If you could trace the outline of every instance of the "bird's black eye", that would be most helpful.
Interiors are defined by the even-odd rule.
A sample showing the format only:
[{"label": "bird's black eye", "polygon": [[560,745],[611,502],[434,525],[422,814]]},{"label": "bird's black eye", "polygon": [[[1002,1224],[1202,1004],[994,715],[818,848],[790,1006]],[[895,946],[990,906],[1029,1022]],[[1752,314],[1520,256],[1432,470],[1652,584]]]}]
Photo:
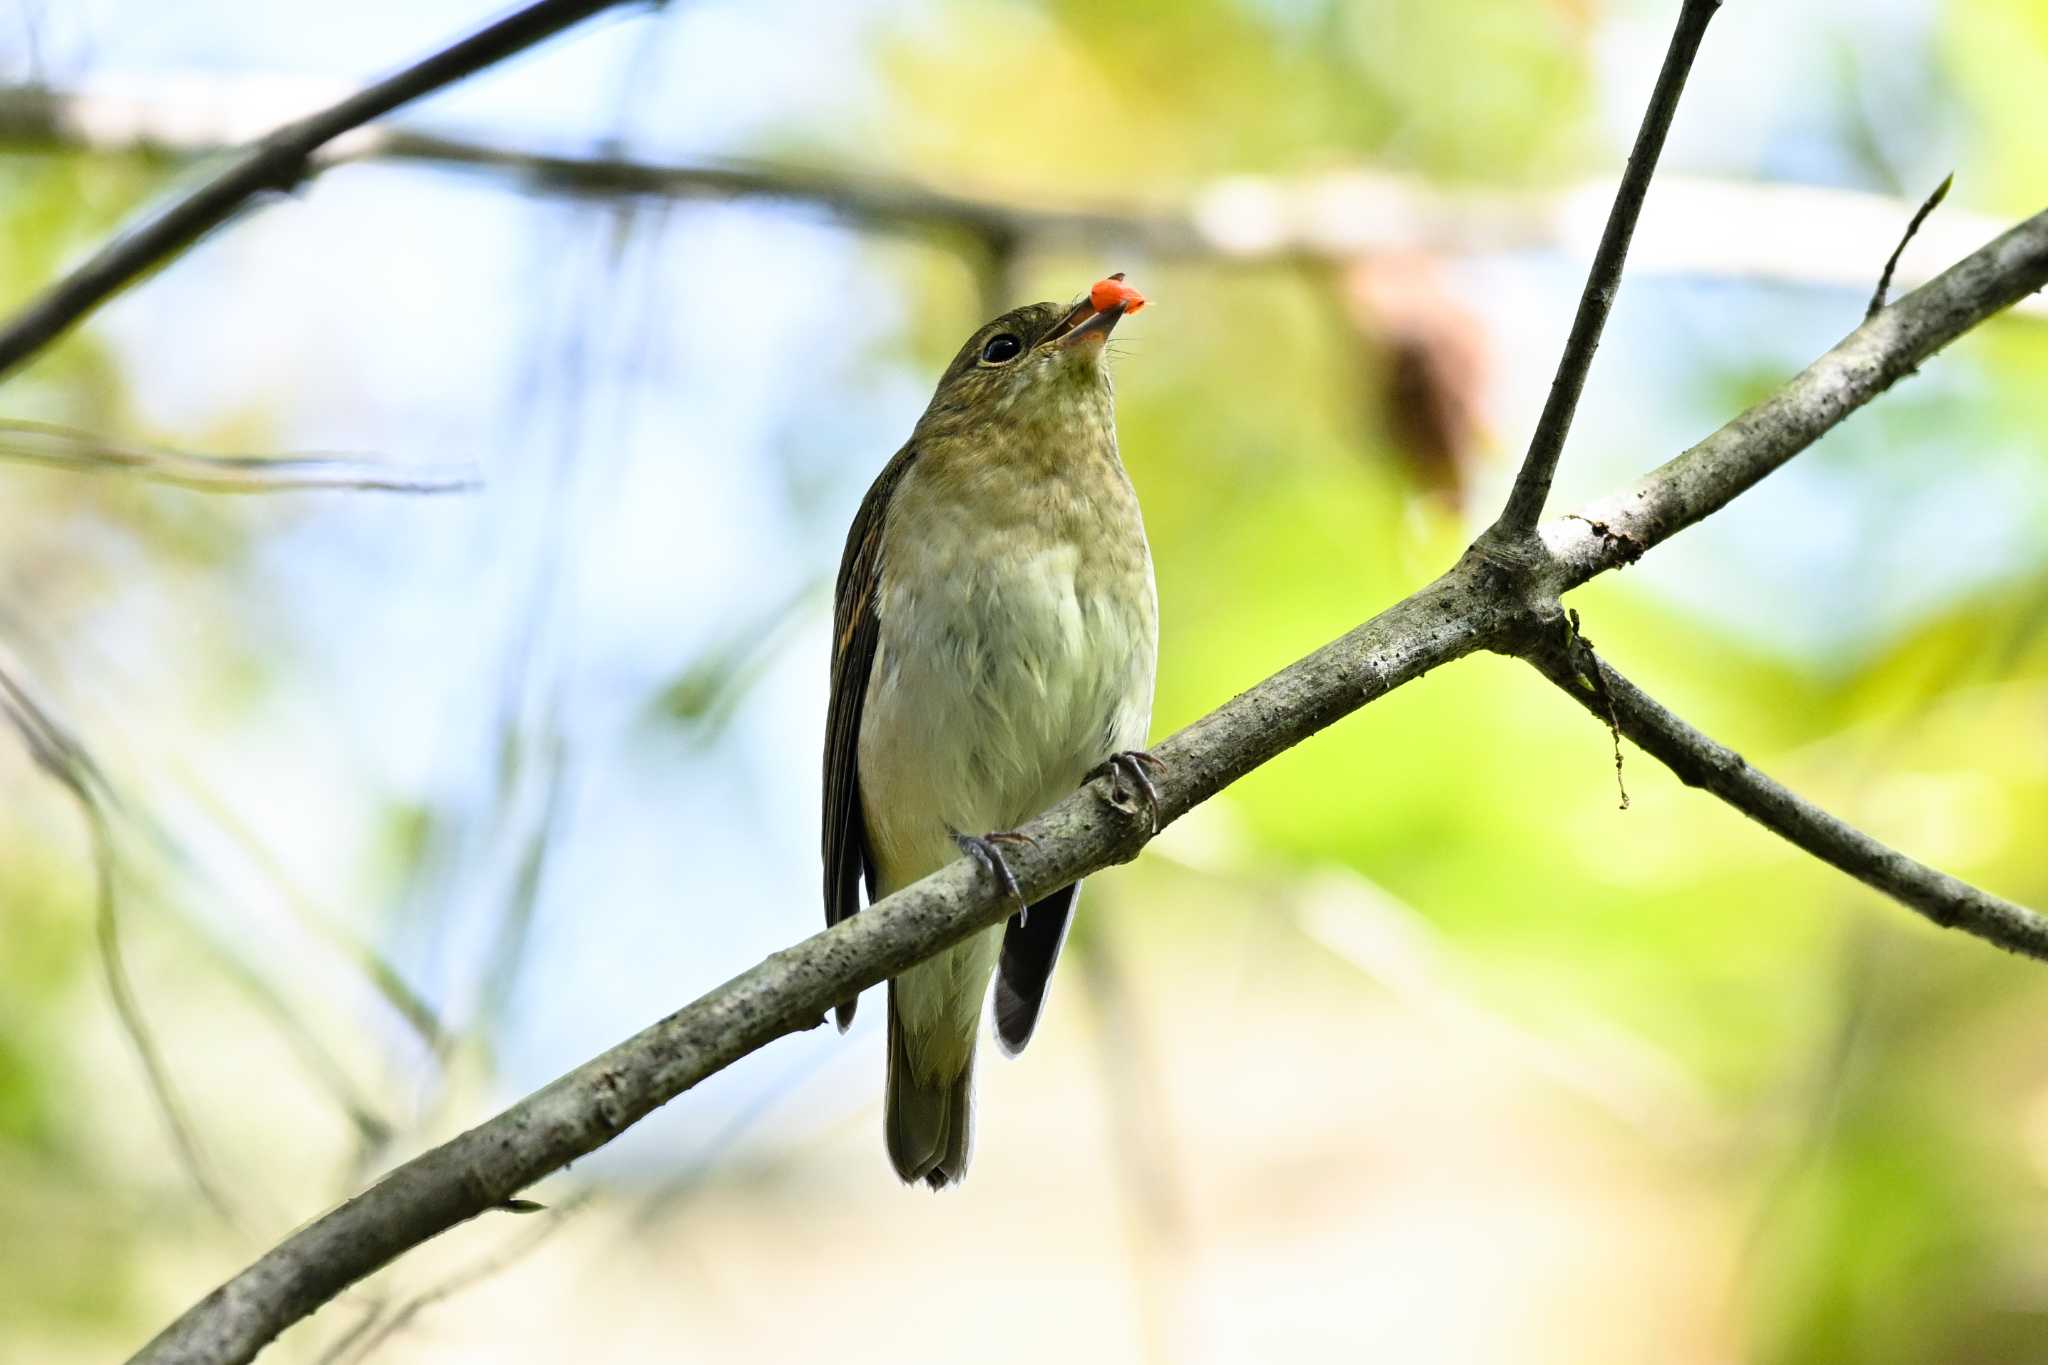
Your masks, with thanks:
[{"label": "bird's black eye", "polygon": [[1021,339],[1014,334],[1000,333],[987,342],[981,354],[982,361],[991,364],[1004,364],[1016,358],[1024,349]]}]

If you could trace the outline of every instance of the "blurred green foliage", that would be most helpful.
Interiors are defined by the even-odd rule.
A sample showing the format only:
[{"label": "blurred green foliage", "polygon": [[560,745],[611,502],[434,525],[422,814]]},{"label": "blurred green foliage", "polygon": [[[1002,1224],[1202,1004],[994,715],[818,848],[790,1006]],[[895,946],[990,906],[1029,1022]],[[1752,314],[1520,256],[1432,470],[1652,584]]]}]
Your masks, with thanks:
[{"label": "blurred green foliage", "polygon": [[[1233,172],[1355,163],[1359,157],[1451,178],[1510,183],[1552,177],[1585,149],[1586,33],[1551,5],[1458,0],[1435,4],[1370,5],[1319,1],[1262,7],[1227,0],[1099,5],[1066,0],[1042,5],[968,4],[910,22],[884,49],[884,70],[898,99],[885,128],[892,151],[929,173],[984,178],[989,167],[1070,196],[1115,195],[1135,182],[1151,185]],[[1445,80],[1453,70],[1481,73],[1471,80]]]},{"label": "blurred green foliage", "polygon": [[[1224,799],[1249,841],[1250,880],[1280,886],[1333,865],[1362,874],[1418,915],[1467,966],[1482,995],[1534,1029],[1593,1015],[1673,1057],[1733,1122],[1685,1169],[1744,1234],[1720,1292],[1741,1356],[1769,1362],[2048,1361],[2043,1215],[2048,1212],[2048,1055],[2036,1043],[2048,976],[1974,943],[1941,936],[1628,753],[1629,811],[1618,810],[1607,734],[1523,667],[1482,657],[1406,688],[1251,776]],[[1548,185],[1614,159],[1593,119],[1597,6],[1488,0],[1441,3],[1057,3],[941,6],[884,24],[867,59],[887,92],[870,128],[895,171],[1098,199],[1228,174],[1373,164],[1450,180]],[[1183,265],[1142,278],[1156,305],[1119,343],[1120,438],[1155,544],[1165,643],[1154,728],[1168,733],[1406,593],[1460,551],[1472,525],[1421,489],[1391,440],[1355,325],[1317,270]],[[1694,722],[1873,833],[2018,900],[2048,907],[2048,557],[2037,547],[1970,591],[1888,620],[1845,650],[1798,651],[1676,602],[1637,572],[1604,579],[1573,598],[1609,658]],[[82,850],[64,800],[9,758],[0,846],[0,1210],[35,1238],[0,1237],[0,1322],[136,1324],[135,1243],[189,1230],[175,1171],[126,1164],[158,1139],[138,1102],[132,1132],[97,1140],[78,1089],[136,1085],[92,977]],[[30,634],[60,656],[131,573],[230,577],[274,523],[119,481],[31,478],[0,465],[0,639]],[[1927,500],[1960,482],[1995,493],[2008,462],[2048,460],[2048,327],[2032,319],[1993,325],[1939,358],[1939,392],[1901,388],[1805,459],[1882,497],[1891,529],[1910,537]],[[2030,213],[2048,201],[2048,13],[2034,0],[1950,0],[1937,39],[1945,93],[1974,113],[1957,198],[1977,208]],[[158,168],[98,157],[0,157],[0,311],[14,306],[162,187]],[[734,608],[734,627],[636,711],[680,727],[708,762],[805,610],[778,599]],[[923,304],[863,373],[931,373],[977,320],[978,281],[954,256],[888,244],[867,259]],[[6,386],[9,412],[116,430],[136,423],[119,358],[87,328]],[[265,697],[263,650],[207,605],[185,622],[194,706],[252,708]],[[450,838],[434,808],[396,803],[373,823],[376,890],[391,893]],[[1679,400],[1729,414],[1785,377],[1766,355],[1705,360]],[[1063,296],[1102,268],[1095,259],[1026,256],[1017,272],[1035,296]],[[1131,893],[1117,908],[1171,937],[1178,900]],[[1549,367],[1550,355],[1515,353],[1503,365]],[[1596,369],[1595,392],[1639,375]],[[293,395],[251,393],[252,413]],[[155,980],[192,969],[169,954]],[[220,430],[171,434],[205,446]]]}]

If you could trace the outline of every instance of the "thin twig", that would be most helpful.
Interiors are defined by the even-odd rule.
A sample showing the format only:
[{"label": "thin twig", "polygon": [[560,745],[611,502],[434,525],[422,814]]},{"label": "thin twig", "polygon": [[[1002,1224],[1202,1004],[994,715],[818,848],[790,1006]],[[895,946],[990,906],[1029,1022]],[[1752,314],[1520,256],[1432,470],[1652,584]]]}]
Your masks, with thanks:
[{"label": "thin twig", "polygon": [[476,466],[408,472],[365,458],[338,454],[224,455],[118,443],[85,431],[52,423],[0,418],[0,459],[86,472],[120,474],[213,493],[268,493],[311,490],[364,491],[434,494],[474,491],[483,484]]},{"label": "thin twig", "polygon": [[[1844,925],[1839,1008],[1824,1038],[1818,1040],[1795,1093],[1765,1104],[1751,1122],[1756,1131],[1772,1133],[1783,1156],[1768,1175],[1733,1249],[1733,1273],[1725,1283],[1727,1320],[1736,1320],[1758,1293],[1773,1261],[1768,1249],[1783,1233],[1783,1222],[1798,1206],[1800,1190],[1822,1165],[1828,1146],[1837,1139],[1842,1109],[1868,1066],[1868,1039],[1874,997],[1883,990],[1877,922],[1859,918]],[[1780,1136],[1793,1124],[1799,1131],[1788,1138]]]},{"label": "thin twig", "polygon": [[1915,212],[1896,247],[1886,263],[1865,314],[1866,321],[1884,307],[1894,273],[1905,250],[1932,212],[1944,201],[1953,185],[1954,175],[1952,170]]},{"label": "thin twig", "polygon": [[1629,245],[1681,95],[1709,22],[1719,10],[1721,0],[1685,0],[1591,267],[1556,374],[1496,531],[1505,538],[1516,539],[1533,531],[1540,520],[1585,381],[1620,283]]},{"label": "thin twig", "polygon": [[243,153],[235,162],[159,214],[117,238],[32,303],[0,331],[0,378],[6,375],[109,298],[183,250],[265,191],[286,192],[302,181],[313,153],[336,137],[526,49],[625,0],[535,0],[531,4],[319,112],[278,129]]},{"label": "thin twig", "polygon": [[[413,1034],[430,1056],[443,1056],[452,1039],[435,1009],[411,985],[393,961],[306,890],[233,806],[188,768],[178,764],[181,792],[197,802],[273,887],[298,920],[358,973]],[[197,875],[199,863],[190,849],[169,829],[151,820],[145,829],[158,848],[178,866]],[[232,955],[222,952],[221,959],[233,963]]]},{"label": "thin twig", "polygon": [[[88,752],[14,681],[0,670],[0,704],[46,772],[63,771],[62,784],[76,797],[82,788],[104,812],[116,876],[133,875],[137,853],[146,851],[164,859],[181,875],[202,875],[192,851],[129,792],[118,792]],[[184,931],[272,1021],[285,1043],[300,1060],[309,1076],[326,1090],[366,1143],[381,1145],[391,1134],[393,1124],[382,1116],[298,1008],[291,995],[253,967],[245,954],[199,917],[180,913],[168,922]],[[288,896],[299,896],[267,853],[206,788],[186,773],[185,790],[206,802],[277,879]],[[362,968],[375,982],[379,968],[390,970],[365,943],[347,938],[341,927],[330,922],[323,927]],[[9,622],[10,634],[22,629],[19,619]],[[162,901],[167,908],[180,909],[176,898]]]},{"label": "thin twig", "polygon": [[381,1300],[362,1299],[356,1300],[344,1299],[341,1307],[356,1310],[359,1315],[355,1321],[328,1345],[318,1358],[314,1365],[340,1365],[350,1357],[353,1349],[362,1338],[381,1324],[388,1305]]},{"label": "thin twig", "polygon": [[1465,1044],[1516,1066],[1675,1150],[1698,1151],[1717,1143],[1726,1122],[1704,1090],[1688,1082],[1684,1067],[1645,1038],[1632,1035],[1590,1013],[1578,1018],[1558,1001],[1544,1008],[1552,1021],[1548,1029],[1536,1030],[1493,1002],[1461,970],[1460,955],[1417,909],[1347,866],[1335,865],[1303,876],[1263,867],[1252,874],[1262,897],[1276,896],[1303,936],[1351,964],[1392,995],[1402,1009],[1439,1026]]},{"label": "thin twig", "polygon": [[204,1199],[231,1228],[241,1226],[233,1204],[213,1172],[127,974],[121,943],[117,856],[102,802],[110,792],[99,767],[83,749],[4,668],[0,668],[0,709],[24,743],[37,766],[72,797],[85,821],[93,853],[96,939],[102,971],[120,1026],[140,1060],[150,1093],[170,1135],[183,1168]]},{"label": "thin twig", "polygon": [[151,1092],[189,1177],[215,1212],[231,1227],[240,1229],[240,1219],[202,1147],[127,972],[121,941],[116,860],[112,838],[99,804],[81,795],[81,810],[87,820],[93,848],[96,910],[96,939],[103,975],[120,1024],[143,1068]]},{"label": "thin twig", "polygon": [[1606,683],[1605,676],[1593,651],[1593,642],[1583,634],[1579,611],[1572,609],[1566,613],[1568,628],[1567,648],[1579,676],[1601,704],[1611,736],[1620,810],[1630,810],[1630,801],[1625,783],[1624,762],[1619,723]]},{"label": "thin twig", "polygon": [[509,1245],[455,1272],[386,1312],[377,1311],[345,1336],[322,1357],[322,1365],[359,1365],[370,1358],[380,1347],[426,1311],[453,1298],[504,1271],[539,1248],[572,1216],[589,1205],[591,1195],[588,1189],[547,1210],[533,1210],[542,1214],[540,1225],[529,1229]]},{"label": "thin twig", "polygon": [[[1788,789],[1747,763],[1741,755],[1692,728],[1588,651],[1582,661],[1601,673],[1611,712],[1622,733],[1688,784],[1708,791],[1798,847],[1917,912],[1941,927],[1959,929],[2018,954],[2048,962],[2048,917],[1998,897],[1892,849]],[[1602,701],[1579,676],[1580,663],[1551,652],[1528,656],[1543,673],[1598,717]]]}]

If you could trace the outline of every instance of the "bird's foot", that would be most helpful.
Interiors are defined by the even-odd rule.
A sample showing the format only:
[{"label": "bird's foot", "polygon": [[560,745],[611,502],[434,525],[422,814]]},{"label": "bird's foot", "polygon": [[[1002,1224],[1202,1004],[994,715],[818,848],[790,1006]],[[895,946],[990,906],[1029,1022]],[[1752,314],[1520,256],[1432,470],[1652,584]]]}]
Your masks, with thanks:
[{"label": "bird's foot", "polygon": [[1028,910],[1019,885],[1002,852],[1002,846],[1036,846],[1036,840],[1025,834],[1010,831],[994,832],[980,836],[964,834],[956,830],[949,830],[952,839],[962,852],[982,866],[996,881],[1007,897],[1017,904],[1020,923]]},{"label": "bird's foot", "polygon": [[1090,782],[1107,777],[1110,784],[1106,799],[1117,808],[1137,813],[1132,801],[1133,797],[1142,796],[1153,835],[1160,829],[1160,798],[1150,774],[1166,770],[1164,762],[1142,749],[1116,752],[1087,774],[1085,780]]}]

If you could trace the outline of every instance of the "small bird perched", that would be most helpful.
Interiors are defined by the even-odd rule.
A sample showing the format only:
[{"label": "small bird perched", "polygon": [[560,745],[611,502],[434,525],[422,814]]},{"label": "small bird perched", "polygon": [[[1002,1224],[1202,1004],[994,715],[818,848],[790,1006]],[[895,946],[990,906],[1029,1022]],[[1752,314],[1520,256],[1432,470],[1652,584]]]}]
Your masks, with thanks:
[{"label": "small bird perched", "polygon": [[[970,1154],[972,1071],[984,995],[1000,959],[995,1014],[999,1042],[1013,1056],[1030,1040],[1075,905],[1078,883],[1025,908],[1000,850],[1016,828],[1089,779],[1108,774],[1116,801],[1130,789],[1158,805],[1140,748],[1149,727],[1157,643],[1156,591],[1139,505],[1118,455],[1105,343],[1118,321],[1145,301],[1116,274],[1074,304],[1038,303],[1013,310],[978,330],[948,366],[912,435],[872,484],[851,525],[837,582],[831,695],[824,767],[824,897],[828,926],[858,911],[862,881],[872,902],[969,853],[1020,903],[1018,914],[890,980],[885,1136],[900,1178],[940,1188],[963,1178]],[[835,1008],[842,1031],[852,1022],[855,1000]]]}]

